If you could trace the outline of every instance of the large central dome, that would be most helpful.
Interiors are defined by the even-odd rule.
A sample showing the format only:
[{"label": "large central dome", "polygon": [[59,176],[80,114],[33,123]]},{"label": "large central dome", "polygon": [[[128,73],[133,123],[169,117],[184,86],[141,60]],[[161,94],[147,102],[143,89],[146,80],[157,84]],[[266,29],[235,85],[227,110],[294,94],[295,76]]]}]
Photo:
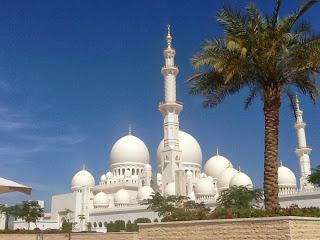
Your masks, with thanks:
[{"label": "large central dome", "polygon": [[149,152],[146,146],[143,141],[136,137],[132,135],[128,135],[119,139],[113,146],[110,155],[110,160],[111,164],[128,163],[135,163],[148,164],[149,162]]},{"label": "large central dome", "polygon": [[[183,163],[188,164],[195,164],[201,166],[202,164],[202,153],[201,148],[197,140],[191,135],[183,131],[179,131],[179,144],[181,152],[181,158]],[[159,145],[157,151],[157,161],[159,167],[161,165],[162,153],[164,149],[164,141],[163,138]]]}]

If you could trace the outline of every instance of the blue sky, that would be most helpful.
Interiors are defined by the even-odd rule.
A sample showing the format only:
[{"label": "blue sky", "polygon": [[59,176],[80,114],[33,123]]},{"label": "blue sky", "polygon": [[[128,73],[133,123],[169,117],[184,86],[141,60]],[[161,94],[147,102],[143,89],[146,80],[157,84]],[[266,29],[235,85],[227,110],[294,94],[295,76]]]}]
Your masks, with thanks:
[{"label": "blue sky", "polygon": [[[127,133],[129,123],[133,124],[133,132],[146,143],[149,149],[153,166],[156,161],[156,148],[162,137],[162,118],[157,109],[158,104],[163,98],[163,82],[160,72],[163,61],[162,51],[165,46],[166,24],[172,24],[173,44],[177,51],[176,62],[180,70],[177,81],[179,100],[184,101],[184,109],[181,115],[181,128],[195,136],[202,147],[204,163],[214,153],[217,145],[222,154],[250,175],[258,187],[262,186],[263,172],[263,119],[261,102],[257,101],[247,112],[242,109],[246,91],[228,99],[216,109],[202,109],[201,98],[188,95],[188,85],[183,81],[194,72],[190,64],[190,58],[198,51],[204,39],[223,36],[222,30],[215,21],[215,13],[225,5],[244,7],[249,1],[195,1],[141,1],[86,1],[82,0],[60,1],[24,1],[0,0],[0,176],[21,182],[33,187],[32,197],[16,193],[1,195],[0,202],[14,203],[26,199],[45,199],[48,209],[52,194],[69,192],[72,175],[85,164],[98,181],[100,175],[109,169],[108,155],[114,142]],[[298,160],[294,153],[296,142],[293,116],[287,101],[282,104],[280,136],[280,159],[298,174]],[[320,164],[320,126],[319,105],[313,105],[307,97],[300,97],[307,128],[308,143],[313,149],[311,158],[313,166]],[[320,10],[319,4],[306,16],[313,24],[316,31],[320,31],[318,14]],[[297,7],[300,1],[294,0],[285,0],[282,15],[290,12]],[[265,13],[272,10],[272,1],[260,1],[256,2]]]}]

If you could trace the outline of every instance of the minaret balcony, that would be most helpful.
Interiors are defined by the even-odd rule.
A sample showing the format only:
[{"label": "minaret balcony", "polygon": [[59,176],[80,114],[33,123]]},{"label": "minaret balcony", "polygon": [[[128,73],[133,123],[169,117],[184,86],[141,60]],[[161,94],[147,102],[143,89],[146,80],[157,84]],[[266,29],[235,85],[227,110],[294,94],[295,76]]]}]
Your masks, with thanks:
[{"label": "minaret balcony", "polygon": [[168,48],[164,49],[164,55],[165,57],[170,56],[174,56],[175,54],[175,49],[170,47],[171,48]]},{"label": "minaret balcony", "polygon": [[176,76],[179,72],[179,71],[178,67],[174,66],[163,66],[161,69],[161,73],[163,76],[172,75]]},{"label": "minaret balcony", "polygon": [[296,129],[305,128],[306,124],[305,122],[299,122],[295,124],[295,127]]},{"label": "minaret balcony", "polygon": [[310,155],[310,154],[312,150],[310,147],[304,147],[300,148],[296,148],[295,150],[295,153],[300,157],[305,154]]},{"label": "minaret balcony", "polygon": [[176,101],[174,102],[160,102],[159,105],[159,111],[164,115],[165,115],[169,112],[175,113],[178,114],[182,111],[183,107],[183,106],[182,102]]}]

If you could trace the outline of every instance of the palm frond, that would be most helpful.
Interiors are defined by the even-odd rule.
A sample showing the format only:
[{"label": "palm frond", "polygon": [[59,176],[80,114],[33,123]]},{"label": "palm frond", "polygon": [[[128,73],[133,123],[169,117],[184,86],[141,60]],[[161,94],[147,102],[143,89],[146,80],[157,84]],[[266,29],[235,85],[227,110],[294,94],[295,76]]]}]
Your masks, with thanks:
[{"label": "palm frond", "polygon": [[240,11],[235,11],[234,9],[226,7],[220,11],[219,10],[217,17],[217,21],[224,27],[226,35],[239,36],[237,37],[243,36],[247,34],[246,21],[246,17],[239,12]]},{"label": "palm frond", "polygon": [[228,51],[224,43],[224,41],[216,39],[214,39],[210,41],[208,40],[204,42],[202,48],[203,50],[199,53],[194,56],[191,60],[192,65],[196,68],[200,68],[201,66],[208,65],[212,64],[219,56],[224,55],[226,51]]},{"label": "palm frond", "polygon": [[320,1],[318,0],[306,0],[302,6],[293,14],[288,16],[283,22],[283,26],[285,31],[290,31],[299,19],[309,10],[317,3]]},{"label": "palm frond", "polygon": [[288,97],[290,104],[289,104],[293,114],[295,118],[296,120],[297,118],[296,113],[295,109],[296,111],[295,104],[295,94],[291,91],[292,90],[288,87],[284,89],[284,94]]},{"label": "palm frond", "polygon": [[279,15],[279,12],[282,4],[282,0],[276,0],[276,5],[273,13],[270,20],[271,25],[272,29],[275,29],[276,28]]},{"label": "palm frond", "polygon": [[253,101],[257,95],[259,90],[259,87],[257,86],[252,87],[250,88],[248,96],[245,101],[244,105],[244,109],[246,110],[252,105]]},{"label": "palm frond", "polygon": [[248,27],[251,28],[255,32],[259,30],[264,29],[266,26],[266,20],[257,7],[254,3],[250,3],[246,8],[248,16],[248,22],[250,26]]},{"label": "palm frond", "polygon": [[296,86],[296,88],[300,90],[304,95],[308,94],[313,102],[315,103],[320,94],[320,91],[317,83],[317,79],[315,75],[313,78],[311,74],[311,77],[310,74],[306,73],[302,74],[297,74],[293,80],[292,78],[292,85]]},{"label": "palm frond", "polygon": [[304,4],[300,7],[296,14],[295,21],[295,22],[309,10],[314,6],[312,5],[314,5],[320,1],[318,0],[306,0]]},{"label": "palm frond", "polygon": [[229,82],[225,84],[224,78],[221,73],[215,72],[202,73],[198,78],[194,78],[192,81],[192,85],[189,91],[191,95],[200,95],[204,96],[204,100],[203,105],[205,107],[209,107],[211,108],[216,106],[222,102],[227,96],[232,95],[238,92],[247,82],[243,79],[244,80],[237,79],[233,79]]}]

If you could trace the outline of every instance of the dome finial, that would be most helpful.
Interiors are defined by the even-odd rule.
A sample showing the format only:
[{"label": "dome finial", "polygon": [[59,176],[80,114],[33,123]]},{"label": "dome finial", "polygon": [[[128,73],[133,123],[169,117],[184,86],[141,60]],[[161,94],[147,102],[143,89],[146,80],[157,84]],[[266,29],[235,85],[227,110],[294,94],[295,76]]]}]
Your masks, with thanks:
[{"label": "dome finial", "polygon": [[219,147],[217,145],[216,150],[216,155],[219,156]]},{"label": "dome finial", "polygon": [[87,170],[85,168],[85,164],[83,164],[83,170]]},{"label": "dome finial", "polygon": [[241,168],[239,164],[238,171],[241,172]]},{"label": "dome finial", "polygon": [[171,48],[172,37],[171,34],[170,26],[168,23],[167,28],[167,37],[166,35],[167,44],[168,48]]},{"label": "dome finial", "polygon": [[128,133],[128,135],[132,135],[132,126],[133,125],[129,124]]},{"label": "dome finial", "polygon": [[280,161],[280,165],[282,168],[283,165],[282,160],[278,160]]}]

